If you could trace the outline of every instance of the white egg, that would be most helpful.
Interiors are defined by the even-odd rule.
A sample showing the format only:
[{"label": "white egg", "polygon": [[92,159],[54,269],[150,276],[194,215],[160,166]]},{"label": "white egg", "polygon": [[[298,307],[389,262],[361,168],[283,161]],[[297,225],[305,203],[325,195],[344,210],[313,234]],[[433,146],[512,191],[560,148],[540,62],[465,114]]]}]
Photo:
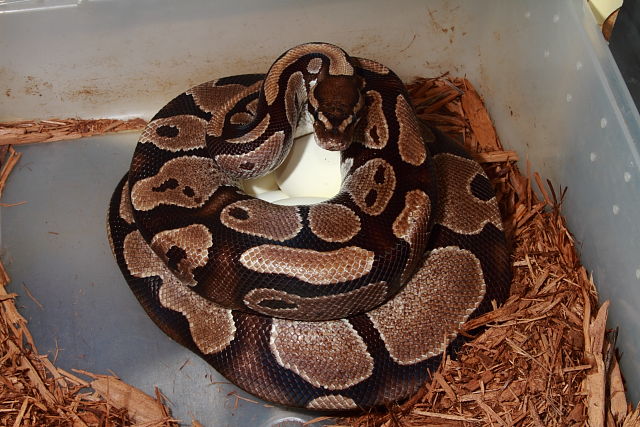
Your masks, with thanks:
[{"label": "white egg", "polygon": [[310,134],[296,139],[289,155],[282,165],[275,172],[276,181],[280,189],[290,197],[309,197],[329,199],[338,193],[341,184],[340,153],[322,149],[317,145],[314,134]]}]

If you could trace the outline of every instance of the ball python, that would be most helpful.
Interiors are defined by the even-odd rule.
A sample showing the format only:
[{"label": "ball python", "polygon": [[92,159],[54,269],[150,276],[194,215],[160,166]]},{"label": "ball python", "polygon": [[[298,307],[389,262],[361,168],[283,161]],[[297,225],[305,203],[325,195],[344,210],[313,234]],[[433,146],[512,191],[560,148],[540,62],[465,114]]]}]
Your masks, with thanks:
[{"label": "ball python", "polygon": [[[430,129],[416,117],[403,82],[388,67],[372,60],[352,57],[336,45],[308,42],[284,52],[265,73],[226,77],[200,84],[177,96],[156,114],[140,136],[128,171],[116,187],[108,210],[108,236],[115,258],[131,290],[151,319],[170,337],[199,355],[230,381],[246,391],[274,403],[317,410],[347,410],[385,405],[404,399],[419,389],[446,351],[454,351],[464,339],[459,333],[460,324],[504,301],[509,291],[510,270],[502,223],[493,189],[481,167],[458,145],[436,129]],[[244,194],[240,181],[261,176],[280,166],[292,146],[296,127],[306,111],[311,115],[317,143],[324,149],[341,151],[342,184],[338,195],[320,204],[279,206]]]}]

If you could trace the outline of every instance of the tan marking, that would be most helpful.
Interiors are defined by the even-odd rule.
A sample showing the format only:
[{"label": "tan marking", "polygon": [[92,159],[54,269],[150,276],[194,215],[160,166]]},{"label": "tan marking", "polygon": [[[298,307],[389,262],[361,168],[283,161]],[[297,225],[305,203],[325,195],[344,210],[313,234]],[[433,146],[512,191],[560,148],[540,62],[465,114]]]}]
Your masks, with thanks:
[{"label": "tan marking", "polygon": [[[369,148],[380,149],[385,147],[389,139],[389,134],[387,121],[382,108],[382,97],[379,92],[371,90],[366,93],[368,109],[367,115],[365,120],[364,137],[364,145]],[[377,141],[373,136],[375,133]]]},{"label": "tan marking", "polygon": [[248,113],[244,112],[239,112],[232,115],[229,120],[231,124],[238,125],[244,125],[249,123],[253,120],[254,116]]},{"label": "tan marking", "polygon": [[[370,215],[380,215],[385,209],[394,192],[396,184],[396,177],[392,166],[386,161],[380,158],[374,158],[358,168],[346,179],[342,188],[349,193],[353,201],[365,212]],[[382,176],[382,182],[376,182],[376,176]],[[366,196],[374,198],[373,204]],[[373,193],[375,197],[371,196]]]},{"label": "tan marking", "polygon": [[151,248],[164,259],[166,264],[170,258],[166,255],[174,247],[180,248],[186,253],[185,257],[181,259],[177,265],[177,276],[184,282],[192,286],[196,284],[193,274],[195,268],[205,266],[209,259],[208,254],[208,250],[213,244],[212,234],[206,226],[201,224],[193,224],[186,227],[159,232],[153,238],[150,244]]},{"label": "tan marking", "polygon": [[284,131],[278,131],[273,134],[263,142],[254,150],[244,154],[235,155],[227,154],[222,154],[215,156],[215,160],[220,168],[229,176],[236,179],[247,179],[262,176],[279,165],[282,159],[282,155],[285,139]]},{"label": "tan marking", "polygon": [[311,384],[329,390],[343,390],[370,377],[373,371],[374,361],[368,352],[366,345],[363,340],[346,320],[339,320],[324,322],[293,322],[275,318],[272,324],[270,338],[270,348],[276,360],[281,366],[294,372]]},{"label": "tan marking", "polygon": [[119,207],[119,216],[129,224],[133,224],[135,221],[133,214],[133,210],[131,204],[131,200],[129,194],[129,185],[126,181],[122,189],[120,206]]},{"label": "tan marking", "polygon": [[359,217],[349,208],[343,205],[328,203],[310,205],[308,217],[310,229],[315,235],[324,240],[330,242],[346,242],[352,239],[361,229],[361,225]]},{"label": "tan marking", "polygon": [[312,74],[317,74],[320,70],[322,66],[323,62],[321,58],[315,57],[317,58],[312,58],[307,65],[307,71]]},{"label": "tan marking", "polygon": [[354,409],[358,408],[358,407],[355,401],[349,397],[338,394],[333,395],[327,395],[318,397],[308,402],[306,406],[307,409],[318,410],[341,410]]},{"label": "tan marking", "polygon": [[301,109],[300,107],[306,98],[306,91],[304,83],[304,75],[299,71],[292,74],[289,78],[285,94],[285,107],[287,119],[290,125],[294,130],[297,125],[299,114]]},{"label": "tan marking", "polygon": [[427,227],[431,208],[429,196],[420,190],[412,190],[405,194],[405,206],[400,214],[393,223],[392,228],[394,235],[410,244],[409,255],[400,280],[404,283],[409,280],[420,260],[423,256],[427,241]]},{"label": "tan marking", "polygon": [[398,95],[396,101],[396,116],[399,123],[399,128],[398,147],[401,158],[407,163],[417,166],[421,165],[426,159],[426,148],[422,139],[420,127],[415,116],[415,112],[404,96]]},{"label": "tan marking", "polygon": [[246,105],[246,109],[251,115],[255,116],[256,112],[257,114],[257,109],[259,101],[259,99],[257,98],[251,101]]},{"label": "tan marking", "polygon": [[467,235],[480,233],[487,223],[491,223],[500,230],[503,230],[502,222],[496,198],[485,201],[476,198],[471,191],[471,183],[477,175],[486,176],[478,162],[450,154],[438,154],[434,159],[436,166],[438,181],[438,204],[439,208],[438,217],[441,224],[458,233]]},{"label": "tan marking", "polygon": [[260,123],[248,132],[241,136],[240,137],[227,139],[226,142],[233,143],[247,143],[252,142],[256,140],[265,133],[269,125],[270,121],[270,115],[266,114],[263,118]]},{"label": "tan marking", "polygon": [[400,214],[393,223],[392,228],[395,236],[404,240],[411,244],[415,243],[415,236],[424,234],[430,213],[430,200],[427,194],[420,190],[412,190],[405,194],[405,206]]},{"label": "tan marking", "polygon": [[273,245],[261,245],[247,250],[240,257],[240,262],[247,268],[260,273],[283,274],[316,285],[322,285],[333,284],[357,279],[369,273],[373,265],[374,253],[355,246],[347,247],[332,251],[322,252],[309,249],[291,248]]},{"label": "tan marking", "polygon": [[330,75],[353,75],[354,71],[345,54],[340,48],[330,45],[314,43],[308,43],[293,48],[288,51],[272,65],[264,82],[264,91],[266,100],[268,105],[273,104],[280,90],[278,82],[282,74],[286,68],[304,56],[315,53],[319,53],[329,58],[329,66],[328,70]]},{"label": "tan marking", "polygon": [[275,205],[259,199],[248,199],[239,201],[225,207],[221,213],[220,218],[221,222],[226,226],[234,230],[239,232],[282,242],[290,239],[296,236],[302,228],[302,220],[296,207]]},{"label": "tan marking", "polygon": [[479,260],[469,251],[455,247],[438,248],[430,253],[419,270],[404,288],[392,299],[367,314],[380,334],[392,358],[401,365],[411,365],[442,353],[450,341],[457,335],[459,328],[482,301],[486,290],[483,274]]},{"label": "tan marking", "polygon": [[358,66],[368,71],[383,75],[389,74],[390,70],[384,65],[372,60],[364,58],[357,58]]},{"label": "tan marking", "polygon": [[195,343],[201,352],[205,354],[213,354],[224,350],[235,338],[236,329],[231,310],[225,309],[210,301],[200,296],[180,283],[176,279],[170,280],[165,280],[159,291],[159,300],[163,306],[183,314],[188,321],[191,335]]},{"label": "tan marking", "polygon": [[[371,283],[351,291],[333,295],[313,297],[303,297],[283,291],[265,288],[253,289],[244,296],[244,303],[251,309],[267,316],[308,321],[327,320],[348,317],[372,309],[385,301],[387,294],[387,286],[385,281]],[[260,305],[266,301],[283,302],[287,307],[277,308]]]},{"label": "tan marking", "polygon": [[[186,156],[173,159],[164,164],[156,175],[140,180],[135,183],[131,192],[132,205],[135,209],[141,211],[148,211],[162,204],[179,206],[191,208],[202,206],[218,187],[228,183],[227,177],[220,173],[212,159],[193,156]],[[168,182],[177,182],[176,188],[165,188]]]},{"label": "tan marking", "polygon": [[206,128],[207,134],[218,137],[221,136],[225,118],[231,109],[243,98],[259,90],[262,82],[260,81],[248,87],[238,84],[229,84],[215,87],[216,81],[201,84],[190,89],[186,93],[192,96],[195,102],[203,111],[211,113],[212,116]]},{"label": "tan marking", "polygon": [[[206,121],[200,118],[189,115],[178,115],[172,117],[157,119],[149,123],[144,130],[139,140],[140,143],[151,143],[162,149],[174,152],[183,151],[206,147],[205,134]],[[165,137],[158,134],[158,129],[162,127],[169,127],[174,129],[179,133],[174,137]]]},{"label": "tan marking", "polygon": [[126,263],[132,276],[142,278],[157,276],[162,277],[162,284],[159,291],[159,297],[161,305],[172,310],[182,313],[188,321],[192,338],[200,350],[206,354],[216,353],[227,347],[235,337],[236,328],[232,317],[231,310],[224,309],[198,295],[177,279],[146,243],[139,232],[135,231],[126,236],[123,245],[123,251]]}]

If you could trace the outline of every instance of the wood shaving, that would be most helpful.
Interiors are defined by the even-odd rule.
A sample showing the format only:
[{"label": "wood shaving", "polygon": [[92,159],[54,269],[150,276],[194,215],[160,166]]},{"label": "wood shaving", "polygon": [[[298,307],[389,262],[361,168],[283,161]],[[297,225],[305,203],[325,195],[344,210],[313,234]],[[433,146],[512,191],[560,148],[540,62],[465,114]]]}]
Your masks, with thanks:
[{"label": "wood shaving", "polygon": [[75,139],[117,132],[142,130],[146,125],[146,121],[139,118],[128,120],[102,119],[88,120],[70,119],[57,119],[0,123],[0,146],[7,145],[17,145]]},{"label": "wood shaving", "polygon": [[[95,376],[83,371],[83,374],[95,378],[89,382],[54,366],[47,356],[39,354],[28,328],[26,319],[18,312],[15,303],[18,294],[6,292],[10,279],[2,264],[0,265],[0,426],[72,426],[76,427],[93,426],[124,426],[136,423],[150,427],[177,426],[159,393],[154,398],[112,376]],[[7,147],[0,171],[0,193],[10,173],[20,157],[12,147]],[[25,293],[33,298],[25,285]]]},{"label": "wood shaving", "polygon": [[482,100],[468,80],[444,77],[415,80],[408,88],[419,116],[464,145],[483,166],[494,186],[504,220],[507,237],[513,251],[513,278],[511,296],[501,308],[466,322],[462,332],[471,333],[478,327],[485,328],[462,348],[455,360],[447,357],[433,377],[413,398],[380,412],[339,420],[343,424],[358,426],[474,426],[478,425],[517,426],[625,426],[640,425],[640,409],[635,409],[626,401],[622,379],[615,354],[609,370],[605,368],[604,348],[608,345],[605,325],[609,302],[599,303],[595,285],[580,262],[571,233],[561,212],[565,189],[556,189],[537,174],[532,177],[521,174],[516,166],[517,154],[503,149]]},{"label": "wood shaving", "polygon": [[[419,116],[464,145],[484,167],[494,186],[505,224],[505,231],[513,251],[513,279],[511,296],[502,307],[466,322],[462,332],[476,335],[464,346],[455,359],[446,358],[427,384],[415,395],[405,402],[375,413],[337,420],[340,425],[365,426],[474,426],[483,425],[554,426],[577,425],[633,427],[640,425],[640,406],[634,409],[627,401],[613,341],[609,342],[605,325],[609,302],[599,303],[595,285],[579,261],[573,238],[561,213],[562,203],[566,189],[556,189],[538,175],[521,174],[516,165],[518,153],[503,149],[482,99],[468,80],[444,76],[436,78],[419,78],[409,85],[409,91]],[[24,425],[125,426],[136,422],[146,426],[177,426],[158,391],[154,399],[113,376],[100,376],[78,371],[93,380],[86,380],[54,366],[46,356],[39,355],[24,319],[15,307],[16,294],[7,292],[8,275],[0,263],[0,327],[2,354],[0,358],[0,425]],[[10,173],[21,156],[10,145],[72,139],[112,132],[143,129],[145,121],[54,119],[0,124],[0,195]],[[326,422],[329,418],[323,416],[306,423]],[[192,426],[201,425],[193,419]]]}]

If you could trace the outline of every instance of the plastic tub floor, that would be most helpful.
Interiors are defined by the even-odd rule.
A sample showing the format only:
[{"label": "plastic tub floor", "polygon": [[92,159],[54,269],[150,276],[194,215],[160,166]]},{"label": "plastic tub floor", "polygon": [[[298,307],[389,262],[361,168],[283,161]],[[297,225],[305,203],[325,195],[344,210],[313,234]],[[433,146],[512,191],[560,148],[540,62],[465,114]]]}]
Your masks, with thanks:
[{"label": "plastic tub floor", "polygon": [[[73,368],[107,374],[109,369],[127,382],[152,395],[156,385],[169,399],[174,416],[188,425],[193,418],[208,426],[239,425],[243,426],[279,424],[282,419],[304,421],[311,419],[318,415],[276,407],[265,407],[265,402],[254,403],[238,399],[232,393],[258,401],[231,384],[197,356],[165,336],[148,317],[127,286],[113,258],[106,237],[106,212],[111,193],[129,164],[138,133],[127,133],[66,142],[35,145],[18,148],[23,157],[9,179],[3,201],[24,201],[28,203],[2,210],[2,239],[5,265],[11,277],[11,291],[19,293],[18,308],[27,319],[39,351],[50,355],[61,368],[68,370]],[[28,297],[25,287],[42,306]]]}]

